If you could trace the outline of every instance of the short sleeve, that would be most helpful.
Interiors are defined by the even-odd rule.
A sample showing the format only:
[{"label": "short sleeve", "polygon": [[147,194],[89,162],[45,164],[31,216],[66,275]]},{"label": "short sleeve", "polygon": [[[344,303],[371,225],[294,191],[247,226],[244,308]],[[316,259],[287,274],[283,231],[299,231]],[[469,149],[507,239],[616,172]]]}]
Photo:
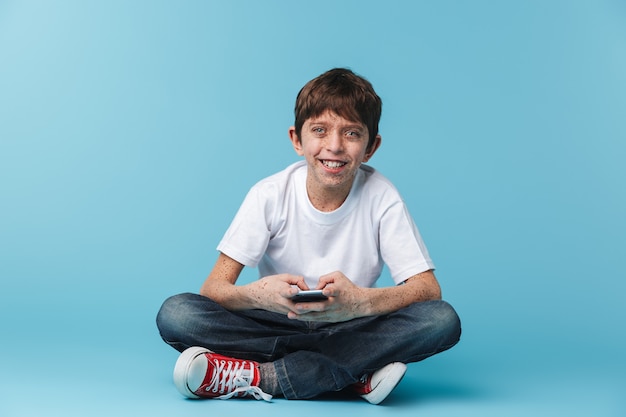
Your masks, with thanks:
[{"label": "short sleeve", "polygon": [[221,241],[216,248],[223,253],[246,266],[256,267],[266,250],[270,237],[272,213],[271,191],[266,184],[256,184],[248,193]]},{"label": "short sleeve", "polygon": [[414,275],[434,268],[434,264],[431,259],[419,231],[405,205],[402,201],[398,201],[386,210],[380,221],[379,234],[381,255],[390,272],[392,279],[398,284]]}]

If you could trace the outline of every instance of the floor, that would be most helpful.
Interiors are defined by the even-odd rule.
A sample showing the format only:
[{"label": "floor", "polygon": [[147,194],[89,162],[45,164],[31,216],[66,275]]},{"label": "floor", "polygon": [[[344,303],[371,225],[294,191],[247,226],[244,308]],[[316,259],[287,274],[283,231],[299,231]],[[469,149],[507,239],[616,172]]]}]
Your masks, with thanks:
[{"label": "floor", "polygon": [[[71,304],[50,309],[48,314],[21,312],[15,326],[3,329],[19,338],[15,343],[3,343],[0,365],[0,413],[3,417],[50,416],[162,416],[183,415],[187,417],[226,414],[265,416],[297,415],[302,417],[317,416],[330,410],[337,414],[348,409],[351,415],[436,416],[595,416],[618,417],[626,415],[626,401],[623,396],[626,380],[623,364],[612,361],[620,352],[609,352],[573,365],[577,352],[553,355],[548,348],[544,359],[520,349],[506,347],[510,341],[506,334],[488,350],[478,327],[473,331],[471,313],[461,343],[451,350],[422,362],[410,365],[406,376],[386,401],[377,407],[344,394],[329,395],[313,401],[289,401],[279,398],[267,403],[244,399],[223,401],[213,400],[188,400],[179,395],[172,383],[171,374],[177,353],[159,340],[151,312],[159,306],[155,297],[142,300],[148,308],[132,310],[122,299],[117,315],[107,319],[102,311],[73,316]],[[52,330],[60,320],[67,331],[56,335]],[[116,338],[108,337],[114,332],[118,333]]]}]

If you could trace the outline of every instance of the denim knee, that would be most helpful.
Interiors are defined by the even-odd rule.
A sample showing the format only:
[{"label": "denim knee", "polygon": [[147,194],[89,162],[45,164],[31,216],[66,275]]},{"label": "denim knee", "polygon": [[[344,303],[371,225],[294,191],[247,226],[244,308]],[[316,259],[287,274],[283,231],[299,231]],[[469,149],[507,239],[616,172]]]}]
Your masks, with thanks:
[{"label": "denim knee", "polygon": [[442,344],[448,348],[454,346],[460,340],[461,332],[461,324],[459,316],[453,307],[445,301],[441,300],[434,303],[432,314],[434,324],[439,330],[442,340]]},{"label": "denim knee", "polygon": [[156,317],[156,323],[161,336],[164,341],[169,344],[173,344],[180,339],[180,333],[184,325],[185,317],[187,317],[189,308],[189,299],[196,295],[188,293],[184,293],[168,297],[163,303]]},{"label": "denim knee", "polygon": [[403,317],[413,323],[407,327],[414,332],[413,336],[417,339],[422,339],[426,333],[429,339],[436,342],[437,350],[445,350],[453,346],[459,341],[461,333],[461,323],[458,315],[454,308],[448,303],[442,300],[431,300],[433,301],[419,302],[413,304],[400,312],[404,313]]}]

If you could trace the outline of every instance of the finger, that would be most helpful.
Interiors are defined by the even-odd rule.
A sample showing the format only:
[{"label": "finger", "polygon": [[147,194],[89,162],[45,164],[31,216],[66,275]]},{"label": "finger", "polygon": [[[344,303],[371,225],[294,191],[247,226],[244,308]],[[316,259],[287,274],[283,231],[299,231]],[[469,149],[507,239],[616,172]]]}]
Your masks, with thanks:
[{"label": "finger", "polygon": [[323,294],[327,297],[334,297],[338,295],[338,292],[335,285],[334,284],[330,284],[323,288]]},{"label": "finger", "polygon": [[321,276],[318,282],[318,289],[321,289],[332,283],[340,283],[347,280],[349,281],[341,271],[335,271],[328,274]]},{"label": "finger", "polygon": [[285,298],[290,299],[296,294],[300,291],[298,289],[291,286],[289,286],[287,290],[283,291],[280,292],[280,295]]},{"label": "finger", "polygon": [[316,321],[318,320],[314,315],[319,313],[301,313],[301,314],[291,311],[287,314],[288,318],[292,320],[309,321]]},{"label": "finger", "polygon": [[316,288],[317,289],[321,289],[323,293],[326,297],[332,297],[337,296],[340,292],[339,290],[340,286],[334,281],[330,281],[332,282],[326,282],[322,283],[320,282]]},{"label": "finger", "polygon": [[328,285],[335,282],[334,276],[329,274],[321,277],[320,278],[317,285],[315,289],[323,289]]},{"label": "finger", "polygon": [[322,312],[326,310],[326,302],[304,302],[302,303],[295,303],[295,309],[298,314],[307,314],[319,312]]},{"label": "finger", "polygon": [[295,320],[314,322],[318,321],[323,322],[331,322],[335,321],[333,317],[324,312],[312,312],[300,314],[291,312],[288,314],[288,318]]},{"label": "finger", "polygon": [[296,285],[299,289],[304,290],[309,290],[309,288],[305,281],[303,276],[287,275],[286,282],[290,284],[291,285]]}]

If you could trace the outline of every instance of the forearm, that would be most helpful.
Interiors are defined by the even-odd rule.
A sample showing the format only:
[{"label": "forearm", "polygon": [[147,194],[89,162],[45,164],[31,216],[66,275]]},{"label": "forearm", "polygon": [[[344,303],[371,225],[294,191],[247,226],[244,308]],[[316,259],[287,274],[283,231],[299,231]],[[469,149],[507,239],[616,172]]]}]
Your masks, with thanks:
[{"label": "forearm", "polygon": [[259,308],[255,303],[255,298],[251,292],[249,286],[237,286],[235,284],[240,274],[245,266],[221,252],[214,267],[200,289],[200,294],[209,298],[226,308],[230,310],[241,310],[253,308]]},{"label": "forearm", "polygon": [[404,284],[398,285],[393,287],[375,288],[363,288],[363,302],[361,309],[364,315],[380,315],[390,313],[399,310],[416,302],[420,302],[441,299],[441,292],[440,287],[432,271],[428,271],[416,275],[406,280]]},{"label": "forearm", "polygon": [[221,305],[225,308],[232,311],[236,311],[257,308],[261,308],[257,304],[258,298],[254,296],[253,291],[250,291],[249,285],[235,285],[229,282],[209,277],[200,289],[200,294],[211,299]]},{"label": "forearm", "polygon": [[283,274],[265,277],[245,285],[235,285],[236,281],[245,266],[222,253],[219,257],[214,268],[200,289],[200,294],[209,298],[231,311],[236,311],[254,309],[262,309],[287,314],[290,310],[291,303],[290,298],[297,289],[293,288],[308,289],[303,277]]}]

